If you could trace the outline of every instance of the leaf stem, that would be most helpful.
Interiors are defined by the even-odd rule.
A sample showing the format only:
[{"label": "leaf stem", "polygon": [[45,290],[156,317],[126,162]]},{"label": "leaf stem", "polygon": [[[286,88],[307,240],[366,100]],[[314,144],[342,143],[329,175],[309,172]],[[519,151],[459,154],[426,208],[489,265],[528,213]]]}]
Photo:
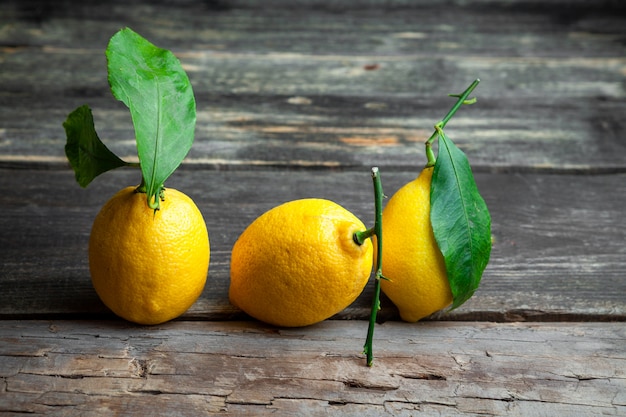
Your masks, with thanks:
[{"label": "leaf stem", "polygon": [[[165,199],[164,193],[165,187],[161,186],[158,191],[156,195],[153,197],[148,196],[147,204],[148,202],[148,207],[152,209],[155,214],[160,208],[159,202]],[[136,187],[135,192],[138,193],[143,193],[147,194],[148,192],[146,182],[142,175],[142,177],[140,185]]]},{"label": "leaf stem", "polygon": [[435,130],[429,139],[425,142],[427,161],[426,167],[434,166],[436,159],[435,155],[432,149],[432,144],[439,135],[439,131],[444,128],[448,121],[453,117],[456,112],[462,105],[466,104],[468,105],[476,102],[475,98],[468,99],[469,96],[478,85],[480,83],[480,79],[475,79],[463,93],[459,94],[451,94],[448,96],[459,98],[448,112],[444,118],[435,125]]},{"label": "leaf stem", "polygon": [[382,250],[383,246],[382,229],[382,216],[383,194],[381,181],[378,167],[373,167],[371,171],[373,180],[375,199],[375,224],[373,228],[377,246],[377,261],[374,285],[374,294],[372,302],[368,330],[364,350],[367,360],[367,366],[372,366],[373,358],[373,343],[374,329],[376,322],[377,314],[380,309],[380,280],[384,278],[382,274]]}]

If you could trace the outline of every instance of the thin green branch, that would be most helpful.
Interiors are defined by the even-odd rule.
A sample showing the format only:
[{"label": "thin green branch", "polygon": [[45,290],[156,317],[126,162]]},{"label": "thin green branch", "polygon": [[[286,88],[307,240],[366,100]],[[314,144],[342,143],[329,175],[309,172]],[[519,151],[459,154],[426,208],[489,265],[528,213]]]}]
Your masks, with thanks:
[{"label": "thin green branch", "polygon": [[382,185],[378,167],[373,167],[371,171],[374,186],[375,202],[375,218],[374,233],[376,237],[377,251],[377,262],[375,275],[374,292],[371,309],[368,330],[364,350],[367,360],[367,366],[372,366],[373,360],[373,342],[374,330],[376,322],[377,314],[380,309],[380,280],[384,278],[382,274],[383,243],[382,226],[382,214],[383,196]]},{"label": "thin green branch", "polygon": [[475,98],[468,99],[469,96],[478,85],[480,83],[480,79],[476,79],[472,83],[462,94],[450,94],[449,96],[458,98],[456,102],[448,112],[444,118],[435,125],[435,130],[429,139],[425,142],[427,161],[427,166],[434,166],[436,159],[436,157],[432,149],[432,145],[434,141],[439,135],[439,131],[443,129],[447,123],[461,106],[465,104],[472,104],[476,102]]},{"label": "thin green branch", "polygon": [[363,245],[365,241],[375,235],[375,228],[371,228],[363,231],[359,231],[354,233],[353,238],[354,242],[359,245]]}]

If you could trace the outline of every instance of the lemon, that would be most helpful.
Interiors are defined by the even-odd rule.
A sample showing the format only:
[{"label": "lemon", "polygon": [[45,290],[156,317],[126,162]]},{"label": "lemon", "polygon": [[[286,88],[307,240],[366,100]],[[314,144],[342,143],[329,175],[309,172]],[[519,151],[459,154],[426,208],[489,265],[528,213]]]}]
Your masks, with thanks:
[{"label": "lemon", "polygon": [[444,260],[433,234],[430,218],[430,189],[433,167],[428,167],[423,169],[418,177],[401,188],[390,198],[383,212],[383,274],[388,280],[381,280],[381,289],[398,308],[402,321],[415,322],[450,305],[453,299],[446,271]]},{"label": "lemon", "polygon": [[355,300],[365,287],[372,269],[373,248],[369,238],[361,246],[353,240],[354,232],[366,230],[364,224],[349,211],[332,201],[321,199],[303,199],[288,202],[273,208],[260,216],[245,229],[233,246],[231,261],[229,296],[231,303],[258,320],[278,326],[289,327],[310,325],[322,321],[343,310]]},{"label": "lemon", "polygon": [[102,302],[119,316],[127,320],[141,324],[158,324],[172,319],[184,313],[199,297],[206,282],[210,253],[208,234],[202,214],[190,198],[177,190],[169,188],[164,191],[160,210],[155,211],[148,207],[145,193],[136,193],[136,187],[127,187],[116,194],[104,205],[94,220],[89,243],[89,265],[93,285]]}]

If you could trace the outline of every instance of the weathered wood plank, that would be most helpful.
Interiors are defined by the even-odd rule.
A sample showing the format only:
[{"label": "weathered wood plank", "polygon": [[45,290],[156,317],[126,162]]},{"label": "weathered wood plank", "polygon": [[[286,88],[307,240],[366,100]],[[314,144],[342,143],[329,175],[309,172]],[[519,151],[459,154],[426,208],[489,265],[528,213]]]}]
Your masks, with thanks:
[{"label": "weathered wood plank", "polygon": [[131,326],[117,321],[90,322],[50,321],[0,321],[1,412],[67,415],[86,415],[152,413],[159,415],[174,410],[180,415],[302,415],[407,416],[419,412],[435,415],[464,416],[470,415],[507,416],[547,415],[571,416],[620,415],[626,412],[625,329],[620,323],[556,324],[502,324],[446,322],[417,324],[387,323],[376,328],[374,367],[367,368],[360,353],[366,330],[366,322],[329,321],[303,329],[282,330],[251,323],[225,322],[178,322],[152,327]]},{"label": "weathered wood plank", "polygon": [[310,1],[242,1],[212,2],[178,1],[127,2],[116,0],[105,3],[90,1],[51,4],[43,0],[5,0],[0,6],[0,15],[4,20],[18,22],[5,28],[1,35],[5,46],[40,46],[52,44],[76,49],[75,39],[80,39],[85,48],[102,48],[110,34],[123,25],[131,25],[152,38],[160,38],[167,48],[190,47],[219,51],[254,52],[278,51],[317,54],[351,54],[404,55],[422,51],[430,56],[477,54],[493,56],[528,56],[534,54],[556,56],[613,56],[611,50],[621,50],[619,34],[623,34],[624,5],[615,1],[555,0],[542,4],[525,0],[515,0],[506,2],[474,0],[452,3],[436,1]]},{"label": "weathered wood plank", "polygon": [[[626,316],[626,230],[622,217],[626,199],[624,175],[572,176],[568,175],[478,174],[478,185],[492,213],[495,246],[480,289],[468,303],[443,318],[470,320],[624,320]],[[79,189],[70,171],[0,170],[0,316],[33,316],[70,314],[75,317],[106,313],[91,287],[87,262],[87,243],[93,217],[108,198],[121,188],[139,181],[139,173],[129,170],[106,173],[85,190]],[[201,298],[187,313],[187,318],[224,319],[243,317],[228,302],[230,251],[237,237],[252,220],[268,209],[287,200],[309,197],[326,198],[337,201],[369,224],[373,223],[373,198],[369,170],[342,172],[312,171],[215,171],[182,169],[172,177],[168,185],[188,193],[197,203],[207,222],[212,248],[209,282]],[[369,285],[360,298],[339,316],[343,318],[365,318],[369,311],[371,289]],[[389,196],[418,172],[383,172],[383,188]],[[395,309],[386,302],[380,316],[384,319],[396,319]]]},{"label": "weathered wood plank", "polygon": [[626,167],[622,138],[624,133],[626,48],[621,40],[626,36],[622,3],[553,2],[545,6],[518,1],[508,3],[473,1],[454,5],[429,2],[414,6],[406,2],[373,2],[349,4],[342,2],[298,2],[294,5],[239,2],[212,8],[203,3],[117,4],[48,5],[45,1],[5,2],[0,8],[0,18],[11,22],[0,34],[0,63],[0,127],[1,165],[63,165],[64,134],[61,124],[70,110],[87,102],[93,107],[100,136],[120,155],[135,155],[133,133],[128,113],[107,91],[104,51],[107,40],[119,27],[128,24],[161,45],[174,49],[189,72],[198,99],[199,119],[196,142],[188,161],[207,166],[246,167],[300,165],[325,167],[380,166],[402,170],[424,160],[421,143],[452,103],[445,95],[460,90],[477,76],[484,80],[476,93],[481,102],[472,109],[464,109],[449,127],[449,133],[468,154],[473,164],[480,170],[556,170],[623,171]]},{"label": "weathered wood plank", "polygon": [[[351,98],[333,97],[309,97],[315,105],[290,105],[295,96],[237,96],[199,96],[200,109],[195,141],[186,163],[200,166],[236,169],[278,167],[350,168],[376,165],[392,170],[404,170],[425,163],[423,142],[432,132],[432,126],[449,108],[451,101],[374,97]],[[591,99],[573,103],[568,99],[555,101],[549,106],[540,98],[521,102],[514,99],[483,100],[472,108],[463,109],[448,127],[449,135],[466,153],[475,169],[482,171],[530,172],[535,171],[612,173],[626,171],[626,159],[621,138],[625,130],[621,116],[626,110],[625,100]],[[74,99],[54,99],[54,106],[49,102],[22,106],[13,101],[14,108],[3,111],[3,152],[0,156],[0,166],[40,166],[67,167],[64,151],[65,138],[62,123],[74,107],[87,103],[94,109],[97,130],[105,143],[124,159],[136,158],[136,145],[128,111],[120,108],[112,99]],[[366,110],[369,103],[389,103],[390,110]],[[28,96],[17,102],[31,101]]]},{"label": "weathered wood plank", "polygon": [[[300,415],[393,416],[426,415],[586,416],[626,414],[626,335],[622,321],[626,320],[625,151],[626,3],[613,1],[555,0],[549,2],[473,0],[458,2],[391,0],[274,0],[110,2],[49,2],[42,0],[8,0],[0,3],[0,304],[0,414],[71,415]],[[448,134],[466,151],[477,174],[477,182],[492,212],[495,243],[491,261],[477,295],[456,311],[413,326],[398,322],[395,308],[384,298],[375,340],[376,367],[368,369],[361,354],[367,323],[362,320],[330,320],[310,328],[283,330],[252,322],[206,322],[247,318],[227,302],[230,250],[239,233],[260,213],[285,200],[313,196],[334,199],[370,224],[373,216],[369,166],[380,165],[387,195],[412,178],[424,161],[422,142],[452,102],[444,95],[461,89],[479,76],[478,105],[463,109],[448,127]],[[83,191],[75,183],[63,157],[64,134],[61,124],[70,110],[87,102],[93,107],[99,134],[115,152],[128,158],[136,154],[128,111],[109,94],[103,51],[110,36],[126,24],[178,55],[193,81],[199,108],[196,141],[183,167],[168,183],[194,197],[207,220],[213,248],[208,287],[183,319],[156,327],[140,327],[121,321],[15,321],[11,318],[111,318],[91,287],[87,265],[87,244],[91,221],[102,204],[120,187],[137,182],[139,174],[125,171],[108,174]],[[369,311],[371,289],[369,285],[359,299],[335,319],[364,319]],[[525,321],[562,321],[558,323],[489,324],[485,321]],[[536,172],[588,175],[540,175]]]}]

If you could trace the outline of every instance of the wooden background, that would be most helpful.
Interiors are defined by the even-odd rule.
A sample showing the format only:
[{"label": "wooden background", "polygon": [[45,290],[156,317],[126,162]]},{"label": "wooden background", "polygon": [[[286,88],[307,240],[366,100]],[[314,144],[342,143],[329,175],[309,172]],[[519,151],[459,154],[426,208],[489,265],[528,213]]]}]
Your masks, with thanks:
[{"label": "wooden background", "polygon": [[[206,219],[211,243],[211,262],[207,286],[199,301],[179,320],[166,326],[165,337],[184,335],[200,321],[226,337],[249,325],[252,333],[266,329],[255,322],[228,323],[249,318],[228,303],[230,249],[243,228],[267,209],[293,198],[318,197],[335,200],[369,224],[374,224],[370,167],[379,166],[387,196],[417,175],[425,162],[423,142],[455,101],[446,94],[459,93],[476,78],[482,79],[474,94],[479,102],[461,109],[445,131],[469,157],[480,190],[492,214],[495,245],[479,291],[461,308],[412,327],[399,322],[395,307],[384,298],[381,322],[398,332],[438,331],[456,341],[466,333],[487,342],[494,332],[516,329],[523,340],[538,330],[544,337],[574,342],[577,332],[608,341],[606,382],[609,387],[595,403],[586,400],[603,390],[594,385],[578,403],[576,395],[529,404],[515,385],[495,403],[473,396],[475,406],[459,407],[458,389],[448,389],[441,409],[460,414],[535,415],[585,415],[626,413],[625,389],[626,249],[626,3],[618,1],[521,0],[415,1],[404,0],[138,1],[80,1],[8,0],[0,3],[0,318],[7,350],[0,360],[20,355],[8,347],[29,329],[45,329],[51,319],[68,334],[134,334],[133,327],[111,328],[82,319],[114,319],[91,288],[87,260],[87,245],[91,224],[100,207],[120,188],[140,182],[139,172],[128,169],[103,174],[86,189],[79,188],[64,156],[65,135],[62,124],[70,110],[86,103],[92,108],[99,137],[124,159],[137,158],[129,111],[109,92],[104,51],[111,35],[126,25],[161,47],[170,49],[179,57],[193,84],[198,110],[196,140],[185,162],[166,184],[193,197]],[[360,341],[371,298],[371,283],[359,299],[332,321],[310,330],[312,340],[324,340],[324,330],[334,329]],[[598,352],[575,345],[562,354],[586,362]],[[361,400],[348,397],[356,415],[382,415],[381,410],[353,406]],[[24,411],[32,398],[16,395],[7,409]],[[234,415],[241,413],[232,398],[220,406]],[[453,380],[443,363],[434,374]],[[309,394],[326,405],[337,399]],[[424,399],[407,402],[424,412]],[[401,372],[388,363],[388,378]],[[522,322],[550,322],[544,326],[518,324]],[[80,357],[90,356],[90,349],[74,352]],[[547,381],[538,368],[532,378]],[[529,350],[515,345],[522,359]]]}]

